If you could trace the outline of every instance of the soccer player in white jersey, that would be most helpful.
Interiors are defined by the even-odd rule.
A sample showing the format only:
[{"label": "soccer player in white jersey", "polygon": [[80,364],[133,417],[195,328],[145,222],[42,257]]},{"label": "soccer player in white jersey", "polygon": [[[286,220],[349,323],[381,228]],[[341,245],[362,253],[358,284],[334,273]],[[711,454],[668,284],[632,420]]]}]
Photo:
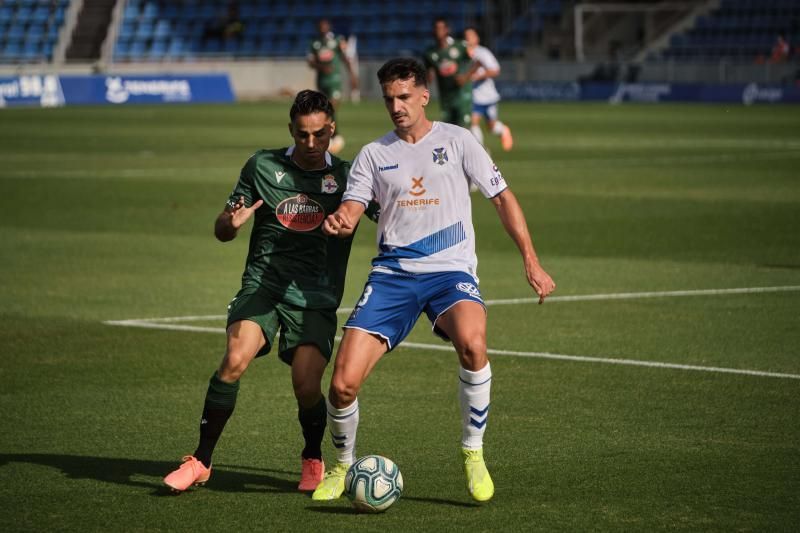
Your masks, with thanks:
[{"label": "soccer player in white jersey", "polygon": [[332,236],[345,237],[351,234],[370,200],[376,199],[381,207],[377,238],[379,251],[361,297],[347,322],[338,351],[327,402],[330,433],[337,452],[337,463],[326,475],[313,494],[314,500],[332,500],[343,494],[345,473],[355,458],[355,445],[359,414],[357,395],[366,378],[382,355],[396,347],[409,333],[423,310],[431,321],[434,333],[453,343],[459,359],[459,392],[462,416],[462,450],[468,490],[475,501],[488,501],[494,494],[494,485],[483,460],[483,437],[489,415],[491,374],[486,347],[486,312],[478,286],[469,186],[473,182],[494,205],[503,225],[520,250],[528,282],[543,301],[555,288],[554,282],[539,264],[522,210],[497,167],[471,133],[462,127],[429,120],[424,111],[430,99],[424,65],[413,59],[401,58],[388,61],[378,72],[384,103],[396,129],[364,147],[354,161],[341,206],[323,222],[323,231]]},{"label": "soccer player in white jersey", "polygon": [[510,128],[498,119],[498,106],[500,97],[493,80],[500,72],[500,65],[493,53],[487,48],[480,45],[480,38],[476,28],[468,27],[464,32],[464,37],[471,57],[477,68],[472,75],[473,89],[472,93],[473,101],[471,130],[480,143],[484,142],[482,129],[480,124],[482,118],[486,120],[488,130],[493,134],[500,137],[502,147],[506,151],[510,151],[513,146],[513,139]]}]

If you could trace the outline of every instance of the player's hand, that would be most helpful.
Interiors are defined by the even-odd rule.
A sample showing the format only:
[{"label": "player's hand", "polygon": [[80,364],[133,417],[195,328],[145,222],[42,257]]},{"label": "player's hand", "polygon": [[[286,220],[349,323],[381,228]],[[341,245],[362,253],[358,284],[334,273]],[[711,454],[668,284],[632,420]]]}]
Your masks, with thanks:
[{"label": "player's hand", "polygon": [[531,285],[539,297],[539,304],[542,304],[547,296],[555,290],[556,285],[548,273],[534,260],[526,263],[526,272],[529,284]]},{"label": "player's hand", "polygon": [[230,220],[231,225],[234,229],[238,229],[247,222],[255,210],[259,208],[263,203],[262,199],[257,200],[250,208],[245,206],[245,200],[243,196],[240,196],[238,201],[233,206],[230,212],[231,217]]},{"label": "player's hand", "polygon": [[341,213],[337,211],[327,217],[323,222],[322,229],[325,234],[331,236],[346,237],[353,233],[354,226],[348,218]]}]

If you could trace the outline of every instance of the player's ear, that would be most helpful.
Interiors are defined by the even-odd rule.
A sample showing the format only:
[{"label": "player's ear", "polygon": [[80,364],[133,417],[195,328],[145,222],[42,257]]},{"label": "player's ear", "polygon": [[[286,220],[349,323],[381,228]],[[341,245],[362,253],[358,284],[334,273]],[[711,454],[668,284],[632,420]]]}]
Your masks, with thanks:
[{"label": "player's ear", "polygon": [[423,107],[428,105],[430,98],[430,91],[426,88],[423,93],[422,98],[422,103]]},{"label": "player's ear", "polygon": [[336,129],[336,125],[335,121],[331,121],[330,126],[330,130],[331,136],[334,136]]},{"label": "player's ear", "polygon": [[290,135],[294,138],[294,134],[293,125],[290,121],[290,123],[288,123],[288,127]]}]

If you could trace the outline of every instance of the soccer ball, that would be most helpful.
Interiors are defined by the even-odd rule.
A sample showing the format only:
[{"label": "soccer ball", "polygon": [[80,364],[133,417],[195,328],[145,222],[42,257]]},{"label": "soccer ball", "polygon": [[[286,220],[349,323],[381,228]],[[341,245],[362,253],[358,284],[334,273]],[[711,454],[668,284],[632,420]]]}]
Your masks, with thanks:
[{"label": "soccer ball", "polygon": [[378,455],[368,455],[360,458],[350,467],[346,474],[345,481],[345,493],[355,508],[363,512],[376,513],[384,511],[400,498],[403,488],[403,478],[397,465],[388,458]]}]

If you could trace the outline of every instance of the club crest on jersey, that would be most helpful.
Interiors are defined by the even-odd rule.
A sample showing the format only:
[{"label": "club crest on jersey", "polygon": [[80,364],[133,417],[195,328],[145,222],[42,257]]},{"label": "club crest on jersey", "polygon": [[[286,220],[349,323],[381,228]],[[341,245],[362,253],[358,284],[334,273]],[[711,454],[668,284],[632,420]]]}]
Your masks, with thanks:
[{"label": "club crest on jersey", "polygon": [[333,175],[328,174],[323,177],[321,187],[321,192],[329,194],[332,194],[338,191],[339,187]]},{"label": "club crest on jersey", "polygon": [[275,211],[277,220],[285,227],[291,230],[301,232],[307,232],[315,229],[320,226],[325,217],[325,213],[323,207],[316,201],[304,194],[300,194],[285,199],[277,205]]},{"label": "club crest on jersey", "polygon": [[433,162],[434,162],[440,165],[444,165],[448,161],[448,157],[446,151],[444,147],[436,148],[432,151],[433,158]]},{"label": "club crest on jersey", "polygon": [[476,298],[480,299],[481,297],[479,290],[474,284],[466,282],[459,282],[456,286],[457,290],[464,292]]}]

